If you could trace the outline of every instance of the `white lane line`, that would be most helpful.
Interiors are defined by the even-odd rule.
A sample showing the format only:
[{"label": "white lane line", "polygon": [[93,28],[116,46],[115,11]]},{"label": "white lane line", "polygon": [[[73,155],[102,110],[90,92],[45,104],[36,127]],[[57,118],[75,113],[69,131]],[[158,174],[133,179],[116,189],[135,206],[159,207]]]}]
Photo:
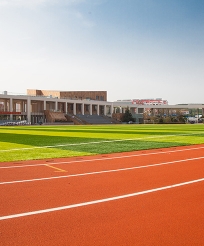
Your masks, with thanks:
[{"label": "white lane line", "polygon": [[129,139],[122,139],[106,140],[98,142],[99,141],[89,142],[76,143],[70,144],[66,144],[42,146],[29,147],[23,148],[5,149],[0,149],[0,152],[6,152],[17,151],[30,150],[34,149],[51,148],[63,147],[70,146],[74,146],[87,145],[92,144],[109,143],[118,142],[127,141],[142,140],[149,139],[153,139],[169,137],[183,136],[187,136],[196,135],[204,134],[203,132],[199,132],[201,133],[194,133],[190,134],[188,133],[184,134],[180,134],[162,135],[158,135],[149,137],[145,137]]},{"label": "white lane line", "polygon": [[118,196],[107,198],[86,202],[64,206],[51,208],[22,213],[3,216],[0,217],[0,220],[4,220],[22,217],[40,214],[69,209],[86,206],[96,204],[113,201],[116,200],[123,199],[136,196],[142,195],[155,192],[178,187],[195,183],[202,182],[204,181],[204,178],[200,178],[202,179],[193,180],[189,181],[161,187],[142,191]]},{"label": "white lane line", "polygon": [[184,162],[197,160],[204,159],[204,155],[203,157],[199,157],[195,158],[178,160],[174,161],[158,163],[157,164],[153,164],[142,166],[137,166],[126,168],[114,169],[102,171],[91,172],[74,174],[62,176],[55,176],[43,178],[30,179],[26,180],[18,180],[12,181],[0,182],[0,185],[10,184],[21,183],[38,181],[42,181],[55,179],[59,179],[66,178],[83,176],[100,174],[107,173],[125,171],[137,169],[147,168],[151,167],[155,167],[164,165],[168,165],[178,163]]},{"label": "white lane line", "polygon": [[[76,163],[89,162],[102,161],[118,159],[128,158],[144,156],[154,155],[171,153],[188,151],[195,150],[203,149],[204,147],[203,145],[203,147],[189,148],[184,149],[180,149],[164,151],[153,152],[147,153],[143,153],[130,155],[107,157],[91,159],[76,160],[70,161],[56,162],[52,162],[51,165],[71,164]],[[34,167],[41,166],[45,166],[49,163],[43,163],[39,164],[28,164],[24,165],[6,166],[1,166],[0,169],[10,169],[15,168]],[[3,165],[8,164],[6,163],[2,163]],[[147,151],[145,150],[140,150],[143,151]],[[75,158],[79,158],[80,156],[79,157],[75,157]],[[9,162],[8,165],[10,164]],[[108,153],[107,155],[109,155]],[[83,157],[82,155],[81,157]]]}]

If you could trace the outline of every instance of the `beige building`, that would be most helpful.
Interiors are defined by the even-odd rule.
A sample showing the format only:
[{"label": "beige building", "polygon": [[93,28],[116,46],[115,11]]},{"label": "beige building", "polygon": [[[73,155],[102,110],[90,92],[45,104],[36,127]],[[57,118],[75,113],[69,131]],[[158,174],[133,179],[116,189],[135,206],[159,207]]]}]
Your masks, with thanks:
[{"label": "beige building", "polygon": [[72,99],[77,100],[75,99],[84,100],[92,100],[103,101],[107,101],[107,91],[57,91],[47,90],[43,90],[27,89],[27,95],[34,96],[41,96],[57,98],[62,99]]},{"label": "beige building", "polygon": [[107,102],[107,91],[69,91],[71,92],[63,91],[36,90],[27,89],[27,95],[12,95],[5,91],[0,95],[0,120],[26,120],[34,124],[40,121],[44,122],[48,122],[50,119],[48,113],[52,112],[58,119],[63,121],[64,115],[92,115],[106,115],[110,116],[113,111],[111,102]]},{"label": "beige building", "polygon": [[[78,115],[85,116],[92,116],[96,115],[110,118],[116,114],[124,113],[128,107],[136,121],[136,123],[143,123],[144,113],[148,108],[152,115],[157,114],[159,111],[163,114],[169,114],[178,110],[184,110],[199,109],[204,116],[204,104],[166,105],[148,105],[134,104],[128,101],[107,102],[107,91],[75,91],[70,92],[42,90],[27,90],[27,95],[16,95],[10,94],[6,91],[0,93],[0,120],[26,120],[32,124],[35,124],[39,122],[52,122],[53,117],[59,121],[65,120],[65,116],[73,117]],[[52,113],[55,116],[51,116]]]}]

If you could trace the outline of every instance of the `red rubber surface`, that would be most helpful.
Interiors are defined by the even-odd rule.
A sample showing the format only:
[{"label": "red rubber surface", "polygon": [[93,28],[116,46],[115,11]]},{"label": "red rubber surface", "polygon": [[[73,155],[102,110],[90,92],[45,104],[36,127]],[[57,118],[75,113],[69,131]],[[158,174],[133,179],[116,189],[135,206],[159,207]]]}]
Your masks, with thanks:
[{"label": "red rubber surface", "polygon": [[[18,162],[14,163],[0,163],[0,190],[1,194],[0,213],[0,245],[4,246],[11,245],[100,245],[128,245],[190,245],[204,245],[204,235],[203,231],[204,221],[204,181],[126,198],[56,211],[14,218],[2,219],[6,216],[81,203],[139,192],[204,178],[204,145],[194,145],[185,147],[151,150],[99,156]],[[34,181],[31,179],[71,175],[89,173],[83,176],[76,176],[45,180]],[[32,180],[28,182],[12,183],[12,181]],[[126,168],[141,167],[133,169]]]}]

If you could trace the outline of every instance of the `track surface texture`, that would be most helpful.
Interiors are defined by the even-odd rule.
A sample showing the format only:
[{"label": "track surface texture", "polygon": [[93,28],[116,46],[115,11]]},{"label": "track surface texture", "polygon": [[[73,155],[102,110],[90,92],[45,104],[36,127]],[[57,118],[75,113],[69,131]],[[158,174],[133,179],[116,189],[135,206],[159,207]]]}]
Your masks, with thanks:
[{"label": "track surface texture", "polygon": [[0,163],[0,190],[1,194],[0,213],[0,245],[5,246],[46,245],[93,246],[133,246],[163,245],[190,246],[204,246],[204,145],[191,145],[191,146],[167,148],[106,155],[101,155],[85,157],[53,159],[36,161],[8,162]]}]

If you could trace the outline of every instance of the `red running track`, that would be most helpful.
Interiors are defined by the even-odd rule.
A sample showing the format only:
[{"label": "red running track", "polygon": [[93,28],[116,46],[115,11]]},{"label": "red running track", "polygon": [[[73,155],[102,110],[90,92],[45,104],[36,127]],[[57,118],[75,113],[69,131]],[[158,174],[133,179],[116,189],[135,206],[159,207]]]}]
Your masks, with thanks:
[{"label": "red running track", "polygon": [[0,213],[0,245],[4,246],[11,245],[71,245],[88,245],[120,246],[141,245],[174,245],[183,246],[204,245],[204,235],[203,231],[204,223],[204,145],[195,145],[184,147],[131,152],[126,153],[75,158],[69,158],[8,163],[0,163],[0,190],[1,194]]}]

